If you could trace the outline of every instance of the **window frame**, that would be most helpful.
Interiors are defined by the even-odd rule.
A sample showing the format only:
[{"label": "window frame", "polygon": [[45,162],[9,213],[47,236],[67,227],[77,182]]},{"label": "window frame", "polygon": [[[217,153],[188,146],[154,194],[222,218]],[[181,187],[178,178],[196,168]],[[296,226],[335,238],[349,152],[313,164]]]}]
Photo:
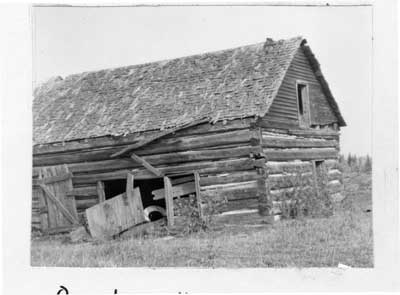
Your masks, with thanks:
[{"label": "window frame", "polygon": [[[311,125],[311,119],[310,100],[309,83],[306,81],[297,79],[295,82],[296,96],[296,104],[298,113],[299,121],[300,126],[309,128]],[[299,89],[299,85],[304,85],[305,87],[306,97],[302,96],[301,98],[303,114],[300,113]]]}]

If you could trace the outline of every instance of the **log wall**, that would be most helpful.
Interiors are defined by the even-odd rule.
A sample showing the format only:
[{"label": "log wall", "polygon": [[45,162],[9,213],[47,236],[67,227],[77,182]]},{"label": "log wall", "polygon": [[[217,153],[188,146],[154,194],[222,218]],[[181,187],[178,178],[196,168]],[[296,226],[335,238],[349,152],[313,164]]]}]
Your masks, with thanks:
[{"label": "log wall", "polygon": [[[136,150],[134,153],[168,176],[191,174],[195,171],[199,171],[200,183],[201,207],[205,213],[221,213],[237,210],[250,210],[268,215],[273,201],[279,200],[281,195],[292,188],[290,184],[290,173],[300,167],[304,167],[304,178],[312,176],[312,161],[324,160],[329,169],[328,174],[332,193],[341,190],[341,174],[337,166],[339,139],[338,132],[327,130],[305,130],[286,128],[276,129],[262,121],[261,123],[250,118],[226,123],[204,124],[170,134]],[[109,156],[138,141],[130,135],[123,139],[118,138],[114,139],[109,138],[89,140],[38,146],[34,147],[33,178],[37,177],[40,168],[55,165],[66,164],[73,175],[73,190],[67,194],[76,200],[77,211],[81,218],[84,210],[98,203],[105,196],[99,196],[99,181],[118,179],[125,179],[128,171],[135,170],[135,180],[148,179],[157,177],[127,155],[120,158],[113,158]],[[40,221],[37,215],[42,208],[36,194],[33,194],[32,222],[37,228]],[[144,135],[139,135],[141,141]]]},{"label": "log wall", "polygon": [[[259,140],[259,133],[250,128],[250,123],[255,120],[245,119],[224,123],[201,125],[183,130],[156,140],[142,148],[135,150],[135,154],[139,156],[168,176],[190,174],[197,170],[200,174],[201,184],[200,190],[206,207],[207,200],[215,190],[216,186],[226,196],[228,192],[235,196],[226,201],[232,202],[245,200],[255,191],[257,186],[255,182],[259,177],[256,171],[256,167],[260,160],[255,158],[262,154],[262,147],[257,144]],[[124,158],[110,158],[111,155],[136,142],[132,136],[128,136],[125,140],[115,139],[114,143],[109,137],[103,140],[97,139],[78,142],[68,142],[63,145],[59,144],[38,146],[34,148],[33,171],[34,178],[36,177],[40,168],[54,165],[67,164],[69,171],[73,173],[73,189],[68,195],[75,198],[77,209],[80,214],[86,209],[98,203],[100,198],[97,189],[98,181],[118,179],[125,179],[128,171],[135,170],[135,180],[153,178],[157,177],[129,157],[129,153]],[[228,210],[231,206],[225,202],[223,210]],[[37,213],[37,203],[35,201],[33,210]],[[229,188],[222,187],[228,184]]]},{"label": "log wall", "polygon": [[300,185],[305,192],[310,193],[315,183],[314,174],[318,173],[313,168],[313,161],[322,161],[325,175],[321,175],[326,178],[328,192],[332,195],[342,192],[343,186],[342,175],[338,165],[339,149],[339,133],[328,130],[274,130],[264,127],[262,133],[262,148],[266,159],[267,189],[273,203],[282,202],[282,200],[294,195],[294,190],[300,190]]}]

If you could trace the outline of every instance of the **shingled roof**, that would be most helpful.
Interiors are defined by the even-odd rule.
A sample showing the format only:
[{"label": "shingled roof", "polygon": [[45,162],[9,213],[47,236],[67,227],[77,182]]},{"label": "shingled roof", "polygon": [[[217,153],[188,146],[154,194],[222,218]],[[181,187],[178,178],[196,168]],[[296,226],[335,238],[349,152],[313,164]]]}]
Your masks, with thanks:
[{"label": "shingled roof", "polygon": [[63,79],[59,77],[43,85],[35,90],[33,107],[34,133],[34,144],[39,144],[110,135],[117,136],[136,132],[174,128],[198,121],[208,119],[212,122],[239,118],[265,116],[278,90],[297,49],[306,42],[301,36],[293,39],[274,41],[267,38],[267,42],[226,50],[163,61],[71,75]]}]

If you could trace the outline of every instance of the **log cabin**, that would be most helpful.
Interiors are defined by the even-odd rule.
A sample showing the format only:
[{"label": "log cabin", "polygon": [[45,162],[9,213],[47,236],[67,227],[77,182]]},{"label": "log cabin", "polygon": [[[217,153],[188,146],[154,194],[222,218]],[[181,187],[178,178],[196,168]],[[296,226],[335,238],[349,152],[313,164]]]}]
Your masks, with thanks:
[{"label": "log cabin", "polygon": [[[342,182],[338,164],[340,128],[346,125],[317,60],[303,37],[275,41],[269,38],[265,42],[231,49],[162,61],[53,78],[35,89],[33,108],[33,161],[32,228],[48,233],[61,231],[82,223],[88,209],[122,194],[132,194],[133,188],[139,189],[142,208],[157,206],[165,208],[169,226],[180,220],[176,202],[190,194],[196,198],[200,215],[211,213],[239,218],[243,212],[255,216],[272,216],[274,207],[291,187],[284,181],[292,169],[299,168],[314,181],[324,166],[329,179],[327,185],[332,195],[342,194]],[[217,212],[209,208],[213,202],[219,203]]]}]

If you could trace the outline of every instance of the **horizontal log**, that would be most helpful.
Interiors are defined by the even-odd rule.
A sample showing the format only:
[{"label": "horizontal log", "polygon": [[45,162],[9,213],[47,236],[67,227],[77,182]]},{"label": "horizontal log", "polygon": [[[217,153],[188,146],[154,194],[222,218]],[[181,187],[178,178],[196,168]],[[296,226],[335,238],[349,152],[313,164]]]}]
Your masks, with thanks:
[{"label": "horizontal log", "polygon": [[286,188],[295,186],[309,184],[307,185],[312,184],[313,179],[312,175],[313,176],[311,172],[307,172],[309,173],[296,174],[288,175],[281,174],[271,175],[267,178],[269,188],[271,189],[275,189]]},{"label": "horizontal log", "polygon": [[336,180],[332,180],[334,181],[329,181],[327,185],[327,190],[328,188],[329,193],[337,193],[342,191],[343,190],[343,186],[340,181]]},{"label": "horizontal log", "polygon": [[[181,155],[177,152],[204,148],[243,143],[249,143],[255,134],[247,130],[238,130],[224,133],[200,136],[180,137],[165,139],[162,141],[153,143],[141,149],[136,150],[135,154],[139,156],[143,156],[144,159],[154,165],[158,163],[152,163],[151,159],[162,161],[157,164],[168,163],[168,155],[172,156],[174,155],[167,153],[176,153],[175,157],[174,159],[180,159],[181,162],[188,161],[183,159],[186,157],[189,159],[196,156],[189,153],[188,155]],[[62,164],[78,163],[94,161],[107,160],[115,152],[120,149],[113,147],[111,148],[106,148],[58,154],[45,155],[41,156],[34,156],[33,161],[33,166],[44,166]],[[147,157],[146,158],[145,155],[151,155]],[[208,157],[212,157],[212,155],[208,155]],[[153,158],[150,156],[154,154]],[[169,160],[173,162],[174,160]]]},{"label": "horizontal log", "polygon": [[305,161],[306,160],[322,160],[330,158],[337,158],[338,154],[337,150],[333,148],[319,148],[317,149],[287,149],[283,150],[263,149],[263,151],[267,159],[273,161],[282,161],[301,160]]},{"label": "horizontal log", "polygon": [[212,199],[217,202],[222,202],[222,203],[234,200],[253,198],[261,193],[265,193],[265,188],[259,188],[257,181],[250,181],[246,182],[228,185],[212,186],[201,188],[201,196],[202,200]]},{"label": "horizontal log", "polygon": [[314,194],[314,192],[313,187],[307,186],[303,187],[291,187],[279,189],[270,190],[270,195],[273,201],[279,201],[289,199],[295,199],[301,196],[304,196]]},{"label": "horizontal log", "polygon": [[271,115],[267,115],[265,119],[261,121],[259,121],[258,126],[262,127],[263,128],[270,128],[285,129],[287,130],[292,129],[298,127],[299,124],[297,120],[282,119],[281,117],[277,118],[275,118]]},{"label": "horizontal log", "polygon": [[328,173],[328,180],[340,180],[342,177],[342,173],[337,169],[332,169],[334,170],[329,170]]},{"label": "horizontal log", "polygon": [[[173,186],[172,187],[172,197],[177,197],[190,194],[195,192],[195,186],[194,182],[188,182],[181,184]],[[158,189],[151,192],[154,196],[153,200],[165,199],[165,190],[163,187],[162,189]]]},{"label": "horizontal log", "polygon": [[[93,138],[82,139],[70,141],[36,145],[33,148],[33,154],[35,155],[57,153],[91,149],[96,148],[113,147],[137,143],[148,137],[160,132],[158,129],[153,131],[150,131],[119,136],[108,136]],[[214,133],[223,132],[240,129],[245,129],[249,127],[251,122],[256,120],[253,118],[246,118],[244,119],[232,120],[225,123],[223,122],[217,122],[216,124],[204,123],[190,128],[177,131],[174,135],[168,135],[168,137],[179,136],[187,136],[208,133]]]},{"label": "horizontal log", "polygon": [[262,146],[269,148],[315,148],[328,147],[332,147],[336,148],[338,146],[338,142],[333,140],[322,140],[300,139],[284,138],[280,138],[269,136],[263,136],[263,141]]},{"label": "horizontal log", "polygon": [[110,172],[96,174],[92,174],[74,175],[73,178],[73,183],[74,185],[87,184],[91,183],[94,184],[99,180],[109,180],[122,179],[126,179],[127,175],[127,173],[129,173],[132,171],[124,169],[126,170],[121,170]]},{"label": "horizontal log", "polygon": [[90,187],[85,187],[75,188],[72,190],[66,193],[67,196],[97,196],[97,187],[95,186],[88,186]]},{"label": "horizontal log", "polygon": [[33,185],[38,186],[41,184],[50,184],[55,182],[59,182],[68,180],[72,177],[72,173],[70,172],[59,175],[38,179],[33,179],[32,182]]},{"label": "horizontal log", "polygon": [[[237,159],[233,159],[217,161],[208,161],[188,163],[187,164],[173,165],[159,168],[164,174],[172,176],[177,175],[181,175],[191,173],[197,171],[202,174],[211,173],[224,172],[228,172],[242,169],[247,170],[254,168],[257,162],[258,161],[250,158],[241,158]],[[140,170],[135,172],[135,179],[147,179],[152,177],[149,172],[144,170]]]},{"label": "horizontal log", "polygon": [[289,134],[294,135],[296,135],[306,137],[326,138],[338,138],[340,134],[338,131],[327,129],[291,129],[293,130],[289,130]]},{"label": "horizontal log", "polygon": [[311,162],[305,161],[298,161],[284,162],[280,162],[266,161],[266,166],[268,174],[280,174],[284,172],[290,172],[290,173],[294,172],[305,171],[303,172],[311,171],[312,167],[312,166]]},{"label": "horizontal log", "polygon": [[256,180],[261,177],[255,170],[251,170],[249,171],[243,171],[213,175],[209,175],[200,177],[200,184],[203,188],[203,186],[207,186],[221,184],[227,184],[231,183],[244,182],[254,180]]},{"label": "horizontal log", "polygon": [[[255,160],[248,158],[239,158],[239,159],[216,161],[206,161],[174,165],[159,168],[164,174],[172,176],[175,175],[193,173],[193,171],[198,171],[202,173],[212,173],[233,171],[242,169],[247,170],[254,168]],[[126,178],[126,174],[132,170],[123,169],[121,170],[105,173],[74,175],[73,179],[74,185],[94,183],[99,180],[104,180],[121,179]],[[156,178],[155,175],[144,169],[134,170],[135,179],[147,179]]]}]

